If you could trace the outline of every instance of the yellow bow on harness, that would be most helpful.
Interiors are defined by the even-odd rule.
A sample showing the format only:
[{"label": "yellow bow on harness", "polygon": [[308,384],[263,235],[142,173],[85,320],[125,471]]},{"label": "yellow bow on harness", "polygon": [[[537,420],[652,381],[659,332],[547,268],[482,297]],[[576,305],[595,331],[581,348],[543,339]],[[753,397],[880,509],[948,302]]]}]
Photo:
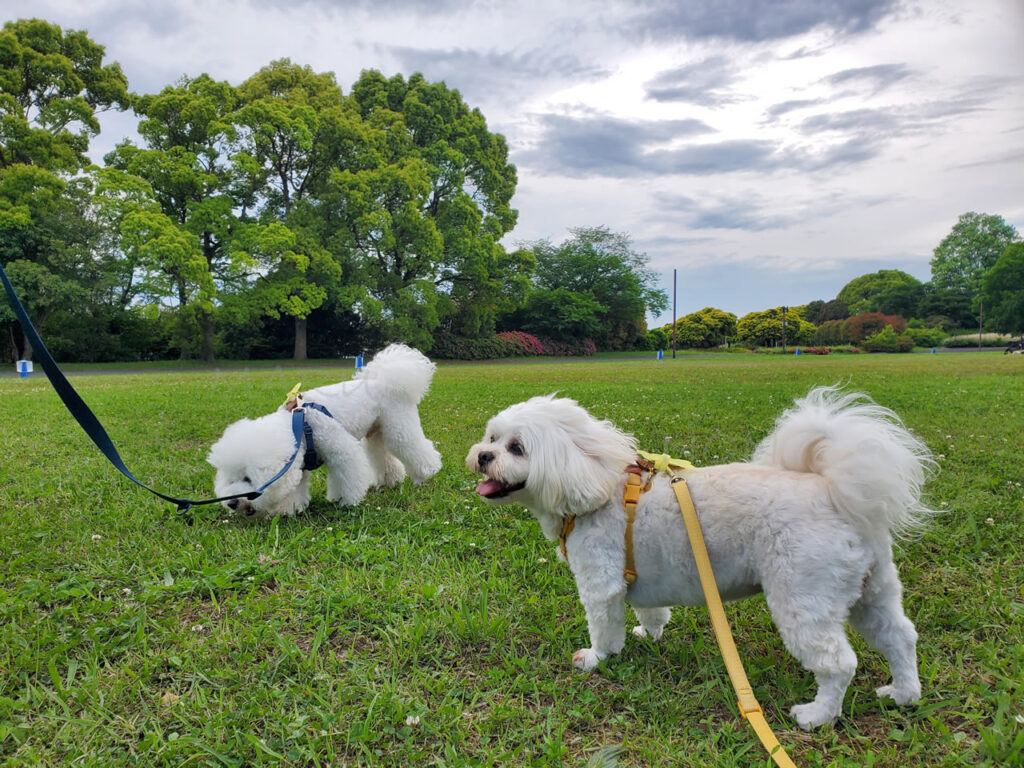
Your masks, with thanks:
[{"label": "yellow bow on harness", "polygon": [[655,454],[642,451],[637,451],[638,455],[643,459],[650,464],[655,473],[664,472],[674,476],[678,472],[690,470],[695,466],[690,462],[685,460],[673,458],[667,454]]},{"label": "yellow bow on harness", "polygon": [[286,397],[284,404],[286,407],[292,401],[298,402],[301,398],[300,390],[301,386],[301,382],[298,382],[289,392]]}]

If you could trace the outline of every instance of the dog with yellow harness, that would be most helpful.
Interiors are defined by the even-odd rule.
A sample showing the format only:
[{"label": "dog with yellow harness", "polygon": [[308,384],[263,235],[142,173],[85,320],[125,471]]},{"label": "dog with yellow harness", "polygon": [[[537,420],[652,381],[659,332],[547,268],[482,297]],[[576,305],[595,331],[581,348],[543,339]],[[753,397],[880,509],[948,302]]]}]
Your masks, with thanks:
[{"label": "dog with yellow harness", "polygon": [[475,491],[488,502],[522,504],[535,516],[548,540],[557,541],[575,579],[588,624],[591,645],[573,653],[573,666],[587,672],[625,644],[625,604],[629,602],[639,622],[632,633],[658,641],[670,618],[670,606],[705,604],[698,567],[681,510],[684,497],[674,480],[684,483],[699,522],[713,574],[723,598],[729,601],[762,592],[786,648],[816,677],[817,693],[813,701],[793,706],[790,712],[800,727],[809,729],[835,721],[858,662],[844,629],[847,622],[887,658],[893,680],[876,691],[902,706],[920,698],[915,628],[902,609],[902,588],[892,556],[893,539],[920,526],[933,513],[920,498],[926,475],[934,463],[926,446],[906,429],[893,411],[837,387],[818,387],[780,417],[773,431],[758,445],[750,461],[697,468],[638,453],[634,438],[592,415],[570,399],[544,395],[511,406],[489,420],[483,440],[470,449],[466,466],[485,476]]}]

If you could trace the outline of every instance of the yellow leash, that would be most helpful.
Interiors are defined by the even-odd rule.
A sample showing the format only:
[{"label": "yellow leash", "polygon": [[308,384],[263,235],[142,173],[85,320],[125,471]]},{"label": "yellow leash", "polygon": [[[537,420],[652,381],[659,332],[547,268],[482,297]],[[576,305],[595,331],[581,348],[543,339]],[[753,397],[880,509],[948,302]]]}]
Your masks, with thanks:
[{"label": "yellow leash", "polygon": [[776,764],[782,768],[796,768],[769,726],[753,693],[735,645],[729,625],[716,584],[698,518],[684,478],[676,475],[671,481],[685,524],[697,567],[709,614],[728,674],[738,699],[737,705],[741,714],[751,725],[763,745]]}]

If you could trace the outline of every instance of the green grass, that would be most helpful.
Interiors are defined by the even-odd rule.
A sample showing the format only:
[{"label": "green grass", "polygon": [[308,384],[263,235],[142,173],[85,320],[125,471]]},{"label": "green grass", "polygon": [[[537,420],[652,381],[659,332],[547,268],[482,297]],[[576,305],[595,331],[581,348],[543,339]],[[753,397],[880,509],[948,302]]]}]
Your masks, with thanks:
[{"label": "green grass", "polygon": [[[745,458],[790,401],[813,385],[842,381],[898,411],[940,458],[941,471],[927,487],[931,503],[945,511],[924,535],[897,552],[908,613],[917,625],[924,699],[902,710],[873,696],[888,674],[880,657],[853,638],[861,662],[838,725],[808,734],[796,730],[784,712],[810,695],[814,681],[784,649],[759,596],[727,608],[751,682],[778,736],[799,766],[1024,766],[1024,466],[1021,449],[1024,360],[1018,356],[975,354],[817,357],[737,356],[684,360],[442,366],[421,409],[425,430],[442,452],[446,467],[427,484],[372,492],[358,508],[337,508],[323,501],[323,475],[315,476],[312,508],[297,520],[255,521],[228,519],[218,507],[198,511],[192,524],[115,472],[77,427],[42,376],[0,379],[0,428],[5,437],[0,478],[0,764],[11,766],[414,766],[752,766],[768,762],[753,734],[739,716],[703,607],[677,610],[660,645],[630,639],[623,654],[586,676],[571,669],[570,654],[586,642],[586,625],[570,574],[524,509],[486,506],[475,497],[463,458],[493,412],[529,396],[558,390],[637,435],[642,445],[704,464]],[[204,452],[229,421],[270,411],[298,379],[309,387],[351,376],[350,360],[335,367],[74,377],[139,479],[175,494],[202,496],[212,489]]]}]

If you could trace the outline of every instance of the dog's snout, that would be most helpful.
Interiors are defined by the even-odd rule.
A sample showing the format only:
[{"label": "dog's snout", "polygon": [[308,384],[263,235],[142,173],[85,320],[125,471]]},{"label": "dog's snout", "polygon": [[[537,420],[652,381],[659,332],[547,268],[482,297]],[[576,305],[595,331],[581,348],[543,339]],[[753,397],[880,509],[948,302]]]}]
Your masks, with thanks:
[{"label": "dog's snout", "polygon": [[493,452],[488,451],[484,451],[479,453],[477,461],[478,461],[478,465],[481,471],[485,470],[487,466],[493,461],[495,457]]},{"label": "dog's snout", "polygon": [[237,510],[239,505],[239,501],[236,497],[236,499],[231,499],[226,502],[227,507],[233,510]]}]

